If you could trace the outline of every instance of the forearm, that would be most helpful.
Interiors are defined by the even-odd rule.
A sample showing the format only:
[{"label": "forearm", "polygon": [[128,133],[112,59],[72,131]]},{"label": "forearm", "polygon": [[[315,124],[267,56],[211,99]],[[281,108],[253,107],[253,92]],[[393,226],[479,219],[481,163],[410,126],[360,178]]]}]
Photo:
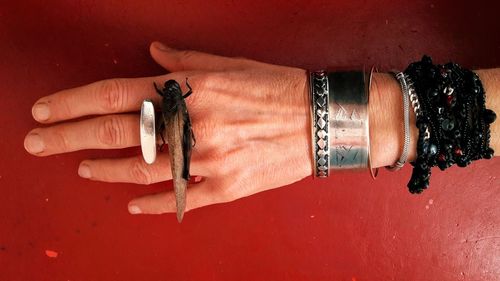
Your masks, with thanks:
[{"label": "forearm", "polygon": [[[373,76],[370,94],[369,112],[370,124],[370,144],[372,163],[373,167],[380,167],[390,165],[396,162],[402,152],[404,131],[403,124],[403,113],[401,89],[398,83],[391,74],[379,73],[375,73]],[[500,112],[500,69],[476,70],[482,82],[486,93],[486,107],[496,112]],[[415,125],[415,115],[411,110],[410,119],[411,137],[408,161],[414,160],[416,156],[416,147],[418,131]],[[491,138],[490,145],[495,151],[496,156],[500,155],[500,122],[497,121],[490,125],[491,133]]]}]

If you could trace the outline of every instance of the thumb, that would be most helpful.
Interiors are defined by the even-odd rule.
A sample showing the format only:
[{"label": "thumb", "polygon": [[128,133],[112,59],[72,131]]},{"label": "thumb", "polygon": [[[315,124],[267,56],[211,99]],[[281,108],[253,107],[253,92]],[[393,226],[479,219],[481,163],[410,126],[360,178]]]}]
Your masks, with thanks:
[{"label": "thumb", "polygon": [[196,70],[217,71],[222,71],[232,69],[241,69],[246,67],[255,66],[260,63],[244,58],[236,58],[220,56],[201,52],[192,50],[178,50],[165,45],[159,42],[153,42],[150,46],[150,52],[153,59],[160,65],[171,72]]}]

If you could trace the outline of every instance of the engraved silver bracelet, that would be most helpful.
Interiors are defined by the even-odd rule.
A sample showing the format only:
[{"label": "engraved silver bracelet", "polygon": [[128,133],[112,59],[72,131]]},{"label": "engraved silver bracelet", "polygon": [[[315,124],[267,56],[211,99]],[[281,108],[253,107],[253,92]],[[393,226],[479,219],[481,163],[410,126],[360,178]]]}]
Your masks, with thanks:
[{"label": "engraved silver bracelet", "polygon": [[362,71],[351,71],[347,72],[328,72],[329,93],[330,133],[330,169],[335,170],[354,170],[365,169],[369,167],[369,118],[368,111],[369,89],[369,76]]},{"label": "engraved silver bracelet", "polygon": [[329,176],[330,157],[329,144],[330,140],[329,115],[329,87],[327,73],[321,70],[322,71],[311,71],[309,74],[311,103],[312,136],[313,172],[314,177],[325,178]]}]

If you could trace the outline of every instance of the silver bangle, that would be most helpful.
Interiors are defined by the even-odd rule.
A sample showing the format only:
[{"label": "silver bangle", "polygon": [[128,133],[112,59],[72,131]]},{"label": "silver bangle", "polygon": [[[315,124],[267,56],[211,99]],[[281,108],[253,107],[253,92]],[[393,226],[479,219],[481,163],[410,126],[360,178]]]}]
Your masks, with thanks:
[{"label": "silver bangle", "polygon": [[329,167],[330,163],[329,154],[329,143],[330,139],[329,134],[329,100],[329,88],[327,74],[325,71],[311,71],[309,76],[310,86],[312,131],[312,139],[313,173],[314,177],[325,178],[329,176]]},{"label": "silver bangle", "polygon": [[329,92],[330,132],[330,169],[335,170],[367,169],[369,165],[369,123],[368,108],[369,90],[367,86],[367,75],[361,71],[352,71],[350,72],[332,72],[328,73],[328,77],[330,90]]},{"label": "silver bangle", "polygon": [[406,80],[404,73],[401,72],[393,73],[393,74],[398,81],[400,85],[402,92],[403,103],[404,121],[404,141],[402,154],[395,164],[385,167],[391,171],[397,171],[403,167],[407,161],[409,149],[410,137],[410,117],[409,102],[410,94],[409,87]]}]

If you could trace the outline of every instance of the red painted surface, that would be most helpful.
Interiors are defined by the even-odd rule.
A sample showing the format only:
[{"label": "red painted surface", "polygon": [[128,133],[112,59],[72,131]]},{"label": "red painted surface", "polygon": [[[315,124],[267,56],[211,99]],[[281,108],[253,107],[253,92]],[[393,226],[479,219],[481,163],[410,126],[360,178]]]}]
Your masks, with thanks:
[{"label": "red painted surface", "polygon": [[[409,167],[398,173],[382,172],[378,180],[372,181],[367,173],[335,175],[328,181],[303,180],[299,183],[226,204],[208,207],[189,213],[182,224],[178,224],[173,214],[158,216],[132,216],[127,213],[127,201],[133,197],[166,188],[166,183],[145,187],[128,184],[109,184],[87,181],[76,176],[79,162],[87,157],[132,155],[137,149],[118,151],[87,151],[44,158],[31,157],[23,150],[23,137],[36,124],[31,118],[31,105],[40,97],[58,90],[107,78],[156,75],[164,72],[148,56],[148,43],[156,38],[178,48],[190,48],[231,56],[244,56],[268,62],[310,68],[327,66],[376,65],[383,69],[402,68],[426,52],[439,62],[452,59],[474,68],[500,67],[500,28],[496,7],[475,2],[467,5],[452,1],[307,1],[150,1],[123,1],[7,1],[0,5],[0,156],[0,280],[376,280],[500,280],[500,159],[476,163],[466,169],[453,168],[445,173],[435,171],[430,190],[419,196],[410,195],[404,188],[410,173]],[[48,258],[45,249],[57,252],[58,258]]]}]

